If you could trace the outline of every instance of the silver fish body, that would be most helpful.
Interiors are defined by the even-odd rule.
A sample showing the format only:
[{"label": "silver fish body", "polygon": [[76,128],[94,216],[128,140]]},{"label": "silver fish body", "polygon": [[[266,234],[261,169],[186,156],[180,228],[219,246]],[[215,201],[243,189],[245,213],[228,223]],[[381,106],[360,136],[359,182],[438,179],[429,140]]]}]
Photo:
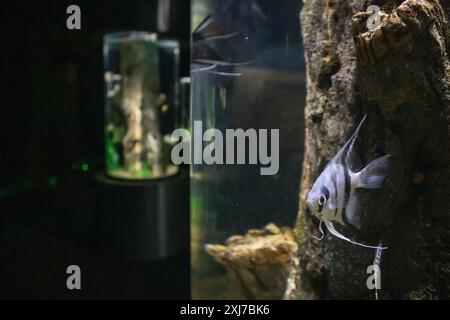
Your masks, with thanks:
[{"label": "silver fish body", "polygon": [[362,246],[372,248],[379,248],[379,246],[369,246],[354,242],[339,233],[334,227],[333,223],[338,223],[344,226],[348,223],[358,229],[362,228],[361,227],[360,219],[361,215],[361,208],[359,198],[355,191],[360,188],[371,189],[381,188],[384,180],[386,176],[389,163],[389,155],[383,156],[374,160],[365,167],[361,167],[359,158],[354,149],[354,145],[362,126],[366,119],[365,115],[351,138],[327,165],[314,184],[308,194],[306,202],[311,212],[323,222],[331,234],[346,241]]}]

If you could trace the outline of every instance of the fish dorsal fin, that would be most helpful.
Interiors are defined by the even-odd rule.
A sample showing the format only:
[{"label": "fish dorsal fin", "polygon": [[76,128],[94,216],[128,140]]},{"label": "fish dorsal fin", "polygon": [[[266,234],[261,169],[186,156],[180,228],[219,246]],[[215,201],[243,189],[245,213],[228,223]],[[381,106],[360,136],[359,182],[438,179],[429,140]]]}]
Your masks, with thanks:
[{"label": "fish dorsal fin", "polygon": [[208,27],[209,24],[207,22],[211,20],[212,16],[213,15],[209,14],[202,20],[192,33],[194,36],[200,34],[204,29]]},{"label": "fish dorsal fin", "polygon": [[383,250],[388,248],[387,247],[373,246],[371,246],[363,244],[353,241],[339,233],[335,228],[333,224],[329,221],[325,221],[325,225],[329,232],[338,238],[356,245],[367,248],[375,249],[379,249]]},{"label": "fish dorsal fin", "polygon": [[363,169],[363,165],[360,157],[354,150],[354,146],[353,144],[349,146],[345,159],[345,163],[348,168],[353,172],[358,172],[362,170]]},{"label": "fish dorsal fin", "polygon": [[360,159],[354,151],[354,144],[356,140],[359,135],[361,129],[367,118],[367,115],[365,115],[359,124],[353,135],[351,137],[339,151],[334,158],[335,162],[339,162],[343,163],[354,172],[358,172],[362,168]]}]

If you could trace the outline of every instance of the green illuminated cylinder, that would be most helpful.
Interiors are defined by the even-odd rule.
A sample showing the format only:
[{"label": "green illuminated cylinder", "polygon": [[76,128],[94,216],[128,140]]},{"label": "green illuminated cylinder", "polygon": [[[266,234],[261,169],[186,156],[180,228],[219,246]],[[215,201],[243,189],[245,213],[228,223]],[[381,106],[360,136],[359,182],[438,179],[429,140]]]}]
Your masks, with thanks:
[{"label": "green illuminated cylinder", "polygon": [[178,41],[165,39],[159,40],[156,34],[144,32],[135,32],[109,33],[104,36],[103,56],[104,62],[105,104],[105,144],[106,174],[110,177],[131,180],[153,179],[166,177],[174,175],[178,172],[178,167],[173,165],[170,159],[171,141],[169,137],[174,128],[174,119],[178,105],[179,49]]}]

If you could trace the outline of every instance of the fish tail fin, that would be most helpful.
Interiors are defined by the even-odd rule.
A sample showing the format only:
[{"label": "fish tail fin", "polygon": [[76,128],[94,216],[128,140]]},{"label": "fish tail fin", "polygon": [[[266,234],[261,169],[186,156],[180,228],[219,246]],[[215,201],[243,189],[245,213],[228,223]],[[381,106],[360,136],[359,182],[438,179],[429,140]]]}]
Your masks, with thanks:
[{"label": "fish tail fin", "polygon": [[381,157],[374,160],[369,164],[361,171],[358,174],[357,182],[356,184],[356,188],[376,189],[381,187],[385,177],[386,177],[390,158],[390,155],[386,155]]}]

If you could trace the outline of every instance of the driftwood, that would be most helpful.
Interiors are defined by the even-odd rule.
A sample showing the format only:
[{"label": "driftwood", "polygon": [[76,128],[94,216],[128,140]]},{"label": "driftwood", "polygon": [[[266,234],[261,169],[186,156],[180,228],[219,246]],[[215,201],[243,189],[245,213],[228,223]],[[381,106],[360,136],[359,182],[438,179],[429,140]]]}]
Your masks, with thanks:
[{"label": "driftwood", "polygon": [[207,253],[226,268],[229,278],[231,282],[230,291],[234,291],[234,296],[238,296],[249,299],[278,299],[282,298],[286,287],[286,281],[291,263],[294,263],[295,257],[297,250],[297,244],[295,240],[291,229],[287,228],[279,228],[273,224],[269,224],[264,229],[258,230],[249,230],[245,236],[233,236],[228,239],[226,245],[221,245],[211,244],[206,246]]},{"label": "driftwood", "polygon": [[[336,298],[371,299],[375,294],[365,285],[369,275],[365,272],[373,259],[374,251],[357,247],[328,235],[320,242],[312,238],[311,234],[317,234],[317,221],[311,217],[304,202],[307,192],[327,162],[345,142],[362,116],[367,113],[369,121],[362,135],[362,153],[365,163],[379,155],[392,154],[391,172],[383,190],[367,195],[362,203],[364,208],[361,231],[346,230],[347,236],[370,243],[381,241],[390,248],[383,252],[381,271],[381,298],[425,299],[450,298],[450,182],[449,163],[450,119],[450,39],[449,34],[450,2],[435,0],[408,0],[404,1],[384,0],[371,1],[351,0],[305,0],[301,15],[307,68],[307,106],[305,112],[306,127],[305,152],[301,185],[300,207],[295,233],[299,243],[299,265],[292,267],[286,297],[293,299]],[[381,6],[381,26],[368,31],[366,8],[373,4]]]}]

